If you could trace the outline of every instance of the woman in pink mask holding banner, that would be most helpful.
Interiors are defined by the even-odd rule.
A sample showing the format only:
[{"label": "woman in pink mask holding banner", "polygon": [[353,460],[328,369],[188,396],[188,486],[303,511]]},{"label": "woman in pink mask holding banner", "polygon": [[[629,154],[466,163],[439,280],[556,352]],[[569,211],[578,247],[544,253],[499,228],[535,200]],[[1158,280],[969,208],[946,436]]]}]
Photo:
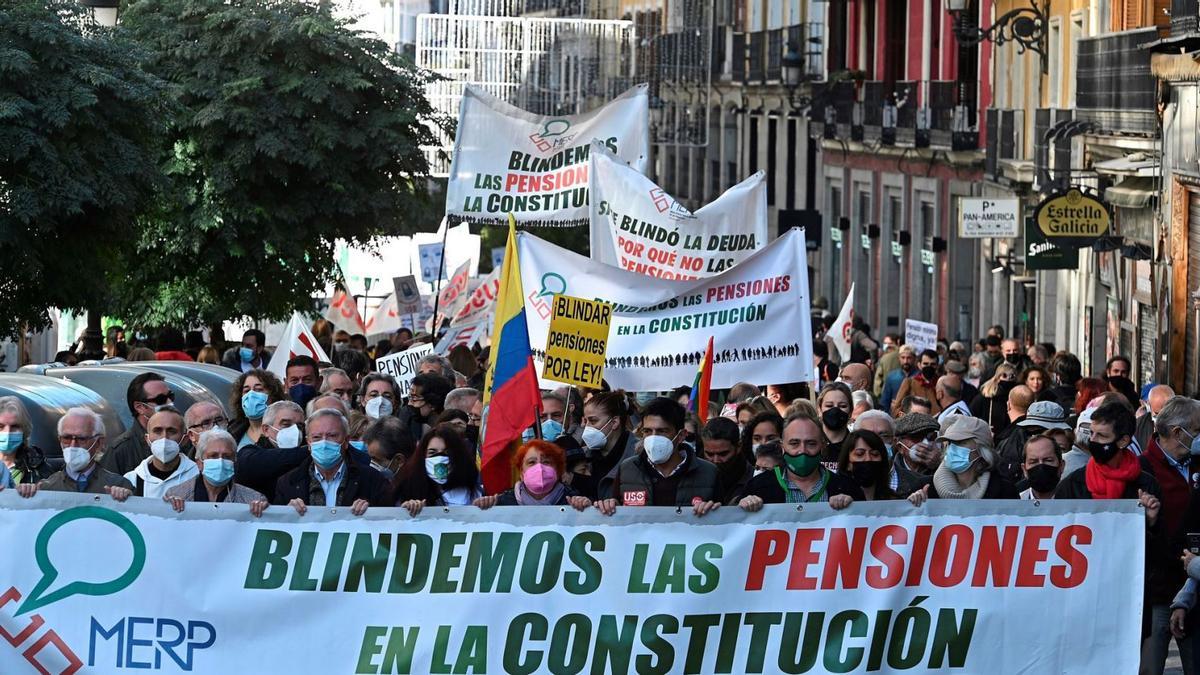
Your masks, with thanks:
[{"label": "woman in pink mask holding banner", "polygon": [[497,505],[504,506],[527,505],[562,506],[568,505],[580,511],[584,511],[591,506],[591,501],[560,480],[565,472],[565,451],[556,444],[539,440],[531,440],[518,449],[513,459],[514,467],[520,475],[520,480],[510,489],[496,495],[482,497],[475,500],[474,505],[484,509]]}]

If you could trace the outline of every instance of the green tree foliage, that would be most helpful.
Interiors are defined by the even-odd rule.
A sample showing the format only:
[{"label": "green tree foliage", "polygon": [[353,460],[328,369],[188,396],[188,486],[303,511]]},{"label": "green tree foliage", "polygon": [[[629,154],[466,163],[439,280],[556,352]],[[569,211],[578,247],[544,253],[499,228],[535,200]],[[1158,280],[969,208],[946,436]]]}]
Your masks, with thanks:
[{"label": "green tree foliage", "polygon": [[429,196],[427,166],[420,146],[435,143],[429,125],[442,124],[423,95],[429,76],[392,52],[384,43],[359,34],[323,7],[292,0],[135,0],[122,15],[122,28],[149,53],[145,68],[175,86],[182,113],[174,118],[164,165],[173,186],[154,213],[144,219],[120,293],[121,314],[135,325],[209,323],[235,317],[284,318],[294,309],[311,308],[311,294],[322,291],[335,272],[334,248],[337,238],[360,244],[375,236],[404,234],[435,227],[439,215]]},{"label": "green tree foliage", "polygon": [[95,26],[76,2],[56,0],[9,0],[0,7],[0,335],[14,335],[27,324],[36,327],[48,324],[48,307],[78,310],[109,307],[108,280],[120,273],[124,251],[136,237],[135,220],[163,183],[159,163],[165,122],[174,113],[165,82],[139,69],[137,49],[105,29]]}]

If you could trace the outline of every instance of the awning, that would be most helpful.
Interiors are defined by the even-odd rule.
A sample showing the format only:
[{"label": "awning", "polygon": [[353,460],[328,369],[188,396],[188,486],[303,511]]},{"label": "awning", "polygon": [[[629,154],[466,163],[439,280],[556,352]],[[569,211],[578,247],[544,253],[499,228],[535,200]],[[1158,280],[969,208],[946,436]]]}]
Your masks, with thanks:
[{"label": "awning", "polygon": [[1117,207],[1137,209],[1146,207],[1157,195],[1157,182],[1155,178],[1145,177],[1131,177],[1124,180],[1119,184],[1105,189],[1104,200]]},{"label": "awning", "polygon": [[1093,163],[1093,169],[1099,173],[1103,174],[1142,177],[1157,177],[1159,173],[1159,163],[1158,158],[1143,152],[1134,152],[1118,158]]}]

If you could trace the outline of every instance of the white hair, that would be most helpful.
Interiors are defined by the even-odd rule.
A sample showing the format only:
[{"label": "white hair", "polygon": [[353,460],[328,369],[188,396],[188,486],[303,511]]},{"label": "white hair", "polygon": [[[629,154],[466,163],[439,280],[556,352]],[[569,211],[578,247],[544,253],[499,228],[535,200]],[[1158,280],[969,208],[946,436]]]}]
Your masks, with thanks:
[{"label": "white hair", "polygon": [[230,448],[236,452],[237,446],[237,442],[230,433],[220,428],[213,428],[202,433],[199,437],[196,444],[196,459],[203,459],[204,454],[209,446],[214,442],[224,442],[229,444]]},{"label": "white hair", "polygon": [[474,388],[466,387],[461,387],[453,390],[447,394],[443,407],[447,410],[452,409],[458,409],[469,413],[471,405],[464,408],[459,406],[472,399],[477,400],[481,397],[480,392]]},{"label": "white hair", "polygon": [[211,406],[215,407],[217,411],[224,415],[224,408],[218,403],[214,401],[202,400],[194,403],[188,407],[184,414],[184,420],[185,426],[190,427],[194,422],[198,421],[200,414],[203,410],[202,406]]},{"label": "white hair", "polygon": [[305,421],[306,429],[309,429],[316,420],[322,417],[334,417],[339,421],[343,431],[347,436],[349,433],[349,427],[347,419],[340,411],[332,408],[323,408],[312,413]]},{"label": "white hair", "polygon": [[59,418],[56,428],[58,435],[62,436],[64,421],[70,417],[84,417],[91,421],[91,435],[104,435],[105,431],[103,420],[101,416],[93,410],[86,407],[79,406],[68,409],[63,416]]},{"label": "white hair", "polygon": [[860,405],[865,404],[872,410],[875,406],[873,398],[870,393],[864,390],[854,390],[851,395],[852,407],[857,407]]},{"label": "white hair", "polygon": [[285,411],[293,411],[298,413],[303,417],[305,413],[303,409],[295,402],[288,400],[281,400],[270,405],[265,412],[262,421],[265,426],[274,426],[279,414]]},{"label": "white hair", "polygon": [[25,436],[21,446],[28,447],[32,433],[32,423],[28,413],[24,405],[18,397],[14,396],[4,396],[0,398],[0,413],[11,412],[17,417],[17,424]]},{"label": "white hair", "polygon": [[349,415],[350,411],[344,400],[338,396],[330,393],[326,393],[318,396],[310,400],[307,404],[304,413],[309,417],[317,410],[316,406],[319,402],[327,400],[332,401],[333,405],[328,407],[336,408],[345,416]]},{"label": "white hair", "polygon": [[895,420],[886,412],[879,410],[869,410],[862,413],[856,418],[855,425],[856,429],[862,428],[862,424],[873,419],[877,419],[884,420],[893,434],[895,433]]}]

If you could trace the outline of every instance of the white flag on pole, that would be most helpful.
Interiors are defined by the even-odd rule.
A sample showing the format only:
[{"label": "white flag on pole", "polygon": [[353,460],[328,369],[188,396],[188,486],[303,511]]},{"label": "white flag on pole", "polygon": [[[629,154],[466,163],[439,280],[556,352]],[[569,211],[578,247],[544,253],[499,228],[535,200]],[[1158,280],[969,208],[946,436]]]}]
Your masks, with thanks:
[{"label": "white flag on pole", "polygon": [[323,362],[327,363],[331,361],[309,329],[307,323],[299,312],[294,312],[285,330],[277,348],[269,363],[268,370],[276,375],[282,381],[286,381],[286,365],[289,360],[298,356],[309,356],[319,363]]},{"label": "white flag on pole", "polygon": [[853,330],[853,324],[854,312],[852,306],[854,294],[854,284],[852,284],[841,310],[833,325],[829,330],[829,334],[834,344],[838,349],[843,362],[849,360],[851,353],[850,337]]}]

